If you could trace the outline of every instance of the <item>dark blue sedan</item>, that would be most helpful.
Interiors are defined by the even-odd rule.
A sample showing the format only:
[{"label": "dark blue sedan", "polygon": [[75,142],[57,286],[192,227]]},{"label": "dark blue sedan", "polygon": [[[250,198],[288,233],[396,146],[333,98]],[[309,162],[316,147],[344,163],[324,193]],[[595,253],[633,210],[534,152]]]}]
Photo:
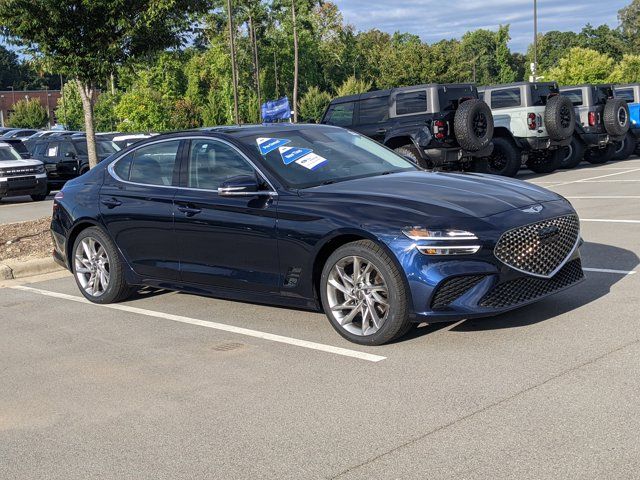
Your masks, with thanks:
[{"label": "dark blue sedan", "polygon": [[269,126],[224,127],[156,136],[115,154],[81,177],[68,182],[55,199],[52,226],[56,260],[73,272],[81,293],[93,303],[122,301],[141,285],[240,300],[324,311],[335,329],[349,341],[377,346],[403,335],[414,323],[444,321],[494,315],[539,300],[583,280],[579,249],[581,243],[579,218],[569,202],[553,192],[511,179],[474,174],[429,173],[377,143],[347,130],[326,126],[280,124]]}]

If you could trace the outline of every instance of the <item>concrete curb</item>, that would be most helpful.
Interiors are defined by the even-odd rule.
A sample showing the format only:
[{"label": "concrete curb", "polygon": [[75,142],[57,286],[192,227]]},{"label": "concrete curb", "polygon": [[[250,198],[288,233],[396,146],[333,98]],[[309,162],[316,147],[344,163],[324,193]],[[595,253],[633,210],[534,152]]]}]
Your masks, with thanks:
[{"label": "concrete curb", "polygon": [[7,261],[3,264],[0,264],[0,279],[8,280],[21,278],[63,270],[64,269],[51,258],[40,258],[31,260],[21,261],[17,260]]}]

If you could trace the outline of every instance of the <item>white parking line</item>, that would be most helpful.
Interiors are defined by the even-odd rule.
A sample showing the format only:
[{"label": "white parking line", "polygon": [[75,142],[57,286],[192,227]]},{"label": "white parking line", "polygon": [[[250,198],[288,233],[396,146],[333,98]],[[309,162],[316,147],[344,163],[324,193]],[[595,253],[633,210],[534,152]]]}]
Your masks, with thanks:
[{"label": "white parking line", "polygon": [[386,359],[386,357],[338,347],[283,336],[234,326],[220,323],[202,320],[189,317],[144,309],[125,305],[115,304],[102,305],[92,303],[82,297],[39,289],[22,285],[18,285],[11,288],[46,296],[63,299],[86,304],[157,318],[214,329],[257,338],[325,352],[372,362],[379,362]]},{"label": "white parking line", "polygon": [[628,220],[620,219],[622,220],[608,219],[585,219],[581,218],[580,221],[583,222],[594,222],[611,223],[615,223],[636,224],[640,224],[640,220]]},{"label": "white parking line", "polygon": [[564,198],[571,199],[640,199],[640,196],[567,196]]},{"label": "white parking line", "polygon": [[609,269],[589,268],[583,268],[584,272],[585,271],[600,273],[607,273],[623,275],[633,275],[637,273],[636,271],[629,271],[619,270]]},{"label": "white parking line", "polygon": [[557,183],[553,185],[549,185],[552,187],[556,187],[561,186],[578,183],[584,183],[593,180],[614,176],[621,175],[638,171],[640,171],[640,168],[634,168],[636,169],[625,170],[620,172],[612,173],[604,175],[577,180]]}]

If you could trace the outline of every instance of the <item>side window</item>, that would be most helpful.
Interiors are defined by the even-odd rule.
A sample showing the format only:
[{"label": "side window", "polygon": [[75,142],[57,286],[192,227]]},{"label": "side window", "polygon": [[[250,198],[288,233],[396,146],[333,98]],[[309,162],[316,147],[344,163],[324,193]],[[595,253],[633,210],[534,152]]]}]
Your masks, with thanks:
[{"label": "side window", "polygon": [[172,183],[173,174],[180,142],[179,140],[156,143],[146,146],[134,151],[134,155],[129,174],[129,181],[137,183],[152,185],[170,186]]},{"label": "side window", "polygon": [[381,123],[388,120],[389,115],[388,96],[378,97],[361,100],[359,103],[359,115],[358,124],[370,124]]},{"label": "side window", "polygon": [[579,106],[583,104],[583,99],[582,90],[580,89],[577,89],[573,90],[566,90],[561,92],[561,95],[566,97],[569,98],[574,106]]},{"label": "side window", "polygon": [[500,108],[510,108],[517,107],[521,106],[521,99],[520,88],[508,88],[510,89],[493,90],[491,93],[491,108],[499,109]]},{"label": "side window", "polygon": [[343,103],[331,105],[327,114],[326,123],[330,125],[341,126],[350,126],[353,124],[354,102],[350,102],[346,103]]},{"label": "side window", "polygon": [[132,152],[118,160],[115,164],[113,168],[114,173],[121,179],[128,181],[130,176],[131,166],[133,162],[134,152]]},{"label": "side window", "polygon": [[395,98],[396,105],[395,107],[396,115],[405,115],[423,113],[427,111],[427,94],[426,90],[403,93],[398,93]]},{"label": "side window", "polygon": [[35,145],[33,152],[34,155],[39,156],[45,156],[45,155],[47,148],[47,143],[40,143]]},{"label": "side window", "polygon": [[192,188],[211,190],[217,190],[220,185],[228,179],[243,175],[255,175],[256,173],[253,167],[244,159],[240,153],[230,146],[219,141],[202,139],[204,140],[192,140],[189,157],[187,187]]},{"label": "side window", "polygon": [[58,156],[59,144],[58,142],[49,142],[46,148],[45,154],[44,156],[49,158]]},{"label": "side window", "polygon": [[59,156],[65,157],[68,153],[69,155],[70,156],[74,156],[76,153],[74,148],[71,142],[61,142],[59,148]]},{"label": "side window", "polygon": [[615,97],[620,98],[624,100],[628,103],[635,103],[633,89],[629,88],[627,89],[616,89],[615,92]]}]

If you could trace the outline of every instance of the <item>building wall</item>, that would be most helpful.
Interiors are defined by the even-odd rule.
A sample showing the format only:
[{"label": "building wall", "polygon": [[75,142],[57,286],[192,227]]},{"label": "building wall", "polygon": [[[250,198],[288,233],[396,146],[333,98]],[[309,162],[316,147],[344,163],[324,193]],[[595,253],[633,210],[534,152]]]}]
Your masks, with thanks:
[{"label": "building wall", "polygon": [[21,100],[28,99],[35,99],[39,100],[42,106],[47,110],[49,118],[50,126],[55,125],[55,110],[57,106],[57,102],[61,95],[60,90],[42,90],[20,91],[5,90],[0,92],[0,126],[5,126],[12,111],[14,104]]}]

